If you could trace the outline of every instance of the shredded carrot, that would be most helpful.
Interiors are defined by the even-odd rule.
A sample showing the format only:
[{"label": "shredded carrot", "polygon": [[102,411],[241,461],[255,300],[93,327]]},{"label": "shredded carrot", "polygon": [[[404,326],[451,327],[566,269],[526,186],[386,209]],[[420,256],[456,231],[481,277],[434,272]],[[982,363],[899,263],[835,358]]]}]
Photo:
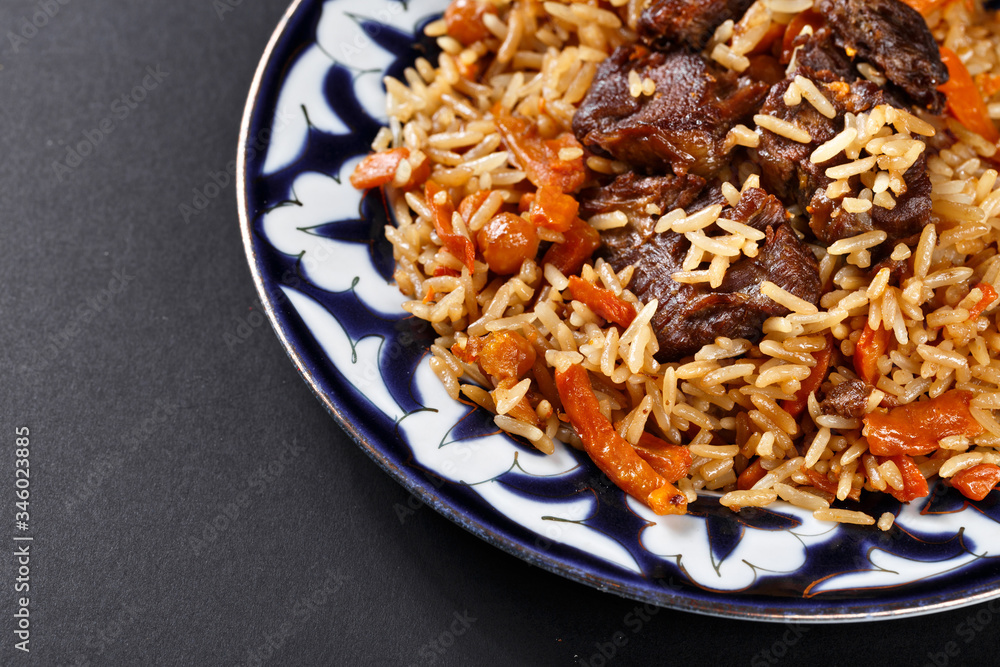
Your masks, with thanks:
[{"label": "shredded carrot", "polygon": [[809,26],[815,31],[825,23],[825,19],[819,13],[812,9],[808,9],[796,15],[788,24],[783,36],[782,43],[781,63],[786,64],[790,61],[792,53],[794,48],[793,43],[805,26]]},{"label": "shredded carrot", "polygon": [[578,217],[570,229],[564,233],[565,239],[563,243],[555,243],[546,251],[541,264],[552,264],[564,274],[568,276],[579,272],[585,262],[601,244],[600,233]]},{"label": "shredded carrot", "polygon": [[450,349],[454,355],[463,361],[470,364],[474,364],[478,362],[478,358],[485,342],[485,337],[470,336],[465,340],[465,344],[455,343]]},{"label": "shredded carrot", "polygon": [[642,432],[638,443],[634,448],[636,453],[669,482],[673,483],[687,476],[692,462],[692,457],[688,448],[684,446],[671,444],[646,432]]},{"label": "shredded carrot", "polygon": [[972,500],[979,501],[983,500],[1000,481],[1000,466],[983,463],[961,471],[950,478],[950,483],[966,497]]},{"label": "shredded carrot", "polygon": [[536,352],[533,346],[525,338],[515,331],[496,331],[487,335],[478,356],[478,361],[484,372],[496,378],[517,380],[525,375],[532,367],[536,358]]},{"label": "shredded carrot", "polygon": [[867,323],[855,347],[853,358],[855,370],[864,381],[871,385],[875,386],[880,375],[877,365],[879,358],[887,352],[891,339],[891,333],[881,327],[873,331]]},{"label": "shredded carrot", "polygon": [[[527,394],[521,400],[512,407],[507,413],[510,417],[538,426],[542,426],[541,421],[535,411],[532,407]],[[497,382],[497,388],[490,392],[496,401],[496,391],[501,389],[504,390],[509,390],[518,382],[517,378],[506,378]]]},{"label": "shredded carrot", "polygon": [[740,473],[737,479],[737,488],[740,490],[750,490],[760,479],[764,477],[767,472],[763,467],[759,458],[758,458]]},{"label": "shredded carrot", "polygon": [[[838,483],[832,480],[826,475],[812,469],[801,467],[801,472],[807,476],[813,486],[821,490],[836,496],[838,489]],[[853,487],[848,492],[848,498],[854,500],[860,500],[860,489]]]},{"label": "shredded carrot", "polygon": [[618,297],[610,290],[598,287],[576,275],[570,275],[569,280],[569,288],[572,298],[585,304],[598,315],[606,320],[627,328],[635,318],[637,313],[634,306]]},{"label": "shredded carrot", "polygon": [[951,390],[933,399],[912,403],[894,408],[885,413],[873,411],[864,417],[865,428],[863,432],[869,442],[869,451],[876,456],[893,456],[898,454],[919,455],[928,454],[939,448],[938,441],[946,436],[961,435],[971,437],[981,434],[984,429],[971,415],[969,406],[973,393],[965,390]]},{"label": "shredded carrot", "polygon": [[572,425],[583,442],[585,450],[594,462],[619,488],[650,506],[658,514],[685,514],[687,509],[687,498],[639,456],[627,441],[618,434],[609,420],[601,413],[586,370],[582,366],[573,365],[564,371],[556,371],[555,378],[560,399]]},{"label": "shredded carrot", "polygon": [[977,318],[995,301],[1000,297],[992,286],[987,283],[979,283],[974,286],[982,292],[983,296],[977,304],[970,311],[969,320]]},{"label": "shredded carrot", "polygon": [[1000,138],[1000,133],[990,117],[984,100],[967,69],[958,56],[948,48],[941,46],[940,51],[942,60],[948,68],[949,80],[937,88],[946,95],[948,111],[967,129],[980,135],[992,143],[996,143]]},{"label": "shredded carrot", "polygon": [[468,225],[472,217],[475,213],[483,204],[492,192],[491,190],[479,190],[464,197],[458,206],[458,210],[464,222]]},{"label": "shredded carrot", "polygon": [[409,149],[404,147],[373,153],[365,157],[355,168],[350,177],[351,185],[357,189],[368,189],[381,186],[389,183],[394,179],[396,171],[400,163],[409,157]]},{"label": "shredded carrot", "polygon": [[573,197],[550,185],[543,185],[529,201],[528,210],[528,219],[536,225],[560,232],[564,232],[569,230],[578,214],[579,208],[579,202]]},{"label": "shredded carrot", "polygon": [[885,490],[901,502],[909,502],[917,498],[929,495],[929,486],[926,479],[920,471],[918,467],[911,457],[905,454],[898,454],[888,457],[877,456],[880,465],[888,460],[894,461],[903,479],[903,488],[898,490],[888,486]]},{"label": "shredded carrot", "polygon": [[828,334],[826,348],[811,354],[817,362],[808,377],[802,382],[801,386],[794,399],[787,400],[782,402],[782,408],[792,416],[797,418],[807,406],[809,395],[820,387],[829,369],[833,350],[833,339]]},{"label": "shredded carrot", "polygon": [[949,4],[956,0],[901,0],[906,4],[921,14],[925,18],[935,11]]},{"label": "shredded carrot", "polygon": [[562,193],[572,193],[579,189],[586,179],[586,170],[582,156],[569,160],[564,160],[559,157],[559,151],[564,148],[583,148],[571,133],[564,133],[553,139],[543,139],[538,133],[537,126],[526,119],[515,116],[498,104],[492,108],[497,126],[506,147],[511,151],[526,174],[529,181],[538,188],[547,185],[557,187]]},{"label": "shredded carrot", "polygon": [[755,55],[771,53],[775,43],[782,39],[786,31],[786,26],[775,21],[754,48],[750,51],[750,55]]},{"label": "shredded carrot", "polygon": [[452,223],[452,215],[454,211],[454,206],[448,197],[444,203],[436,202],[438,193],[446,192],[440,185],[430,180],[425,183],[425,197],[427,204],[434,212],[434,226],[445,248],[469,269],[470,274],[474,271],[475,251],[475,246],[471,240],[465,236],[455,232]]},{"label": "shredded carrot", "polygon": [[491,34],[485,25],[483,18],[486,13],[497,14],[496,9],[491,3],[474,0],[453,0],[445,11],[445,20],[448,34],[467,47],[477,41],[489,38]]}]

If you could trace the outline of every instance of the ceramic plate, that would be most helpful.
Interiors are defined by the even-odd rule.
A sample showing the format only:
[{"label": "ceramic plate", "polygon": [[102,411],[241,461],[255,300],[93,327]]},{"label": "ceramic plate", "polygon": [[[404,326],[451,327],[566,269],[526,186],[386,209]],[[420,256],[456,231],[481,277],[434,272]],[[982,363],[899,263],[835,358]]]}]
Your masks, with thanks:
[{"label": "ceramic plate", "polygon": [[433,331],[401,310],[402,297],[392,282],[393,255],[381,232],[388,219],[380,192],[355,192],[347,178],[385,120],[383,75],[397,76],[420,55],[434,57],[434,44],[422,36],[422,26],[444,11],[442,1],[300,0],[292,5],[272,38],[255,77],[243,121],[239,150],[239,204],[244,242],[254,280],[278,336],[302,376],[330,412],[376,462],[415,495],[412,507],[424,502],[483,539],[531,563],[605,591],[669,607],[714,615],[769,620],[840,621],[928,613],[1000,596],[1000,491],[973,508],[956,492],[939,485],[928,498],[903,507],[890,498],[863,502],[856,507],[876,517],[887,511],[897,516],[890,531],[825,523],[796,508],[746,509],[736,516],[718,504],[717,497],[699,497],[686,516],[658,517],[613,486],[584,456],[566,446],[547,457],[498,433],[487,413],[449,399],[424,359]]}]

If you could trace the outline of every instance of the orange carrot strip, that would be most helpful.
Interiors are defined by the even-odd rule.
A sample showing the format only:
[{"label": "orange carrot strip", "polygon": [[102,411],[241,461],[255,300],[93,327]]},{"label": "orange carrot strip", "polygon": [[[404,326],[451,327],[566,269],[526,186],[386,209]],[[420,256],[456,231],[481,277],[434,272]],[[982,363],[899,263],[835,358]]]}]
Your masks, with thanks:
[{"label": "orange carrot strip", "polygon": [[463,346],[456,342],[450,349],[456,357],[467,363],[472,364],[478,363],[478,359],[485,343],[486,337],[469,336]]},{"label": "orange carrot strip", "polygon": [[965,497],[977,501],[983,500],[1000,480],[1000,466],[983,463],[958,472],[950,480],[952,485],[960,491]]},{"label": "orange carrot strip", "polygon": [[598,287],[576,275],[570,275],[569,280],[569,287],[572,298],[585,304],[598,315],[606,320],[627,328],[635,318],[637,313],[634,306],[618,297],[610,290]]},{"label": "orange carrot strip", "polygon": [[521,335],[514,331],[498,331],[487,334],[478,355],[478,361],[484,372],[496,378],[519,380],[532,368],[536,358],[535,348]]},{"label": "orange carrot strip", "polygon": [[646,503],[658,514],[686,514],[687,498],[662,477],[634,451],[630,444],[615,431],[610,421],[602,415],[586,370],[578,365],[572,365],[565,371],[556,371],[555,376],[558,393],[571,423],[583,442],[585,450],[598,467],[620,488],[630,495]]},{"label": "orange carrot strip", "polygon": [[992,143],[996,143],[1000,138],[1000,133],[990,117],[984,100],[967,69],[956,54],[946,47],[940,47],[941,57],[948,69],[949,80],[937,88],[946,95],[948,111],[967,129],[980,135]]},{"label": "orange carrot strip", "polygon": [[929,493],[929,486],[926,479],[920,471],[918,467],[911,457],[905,454],[899,454],[889,457],[876,457],[880,464],[890,459],[895,463],[901,474],[903,481],[903,488],[899,490],[894,489],[889,485],[885,490],[901,502],[908,502],[919,497],[926,497]]},{"label": "orange carrot strip", "polygon": [[474,0],[453,0],[445,12],[445,20],[448,34],[466,46],[480,40],[486,39],[492,35],[484,23],[483,18],[486,13],[496,14],[496,10],[491,3]]},{"label": "orange carrot strip", "polygon": [[637,454],[647,462],[651,467],[668,481],[674,483],[688,475],[692,461],[692,457],[688,448],[683,446],[671,444],[647,432],[643,432],[638,443],[634,448]]},{"label": "orange carrot strip", "polygon": [[[507,414],[515,419],[526,422],[530,424],[544,428],[536,412],[532,407],[527,395],[520,399],[520,401],[511,408]],[[490,392],[491,396],[496,400],[496,394],[497,390],[509,390],[518,382],[517,378],[508,378],[502,379],[496,383],[496,389]]]},{"label": "orange carrot strip", "polygon": [[826,348],[811,354],[817,362],[808,377],[802,382],[801,387],[793,399],[782,401],[782,408],[793,417],[797,417],[803,412],[807,405],[809,395],[818,389],[825,378],[830,365],[833,349],[833,339],[828,334]]},{"label": "orange carrot strip", "polygon": [[764,477],[767,472],[763,467],[759,458],[758,458],[739,474],[737,481],[737,488],[740,490],[750,490],[760,479]]},{"label": "orange carrot strip", "polygon": [[600,247],[601,243],[600,235],[596,230],[581,219],[577,218],[570,229],[564,233],[565,242],[553,244],[546,252],[541,264],[552,264],[565,275],[577,274],[596,249]]},{"label": "orange carrot strip", "polygon": [[497,126],[506,147],[511,151],[526,174],[529,181],[537,187],[548,185],[558,188],[562,193],[572,193],[579,189],[586,179],[586,170],[582,156],[565,161],[558,156],[562,148],[582,148],[572,133],[565,133],[554,139],[542,139],[538,134],[537,126],[526,119],[514,116],[498,104],[493,109]]},{"label": "orange carrot strip", "polygon": [[464,222],[468,225],[472,217],[475,213],[482,205],[491,193],[491,190],[479,190],[464,197],[458,206],[458,210]]},{"label": "orange carrot strip", "polygon": [[775,21],[757,44],[750,52],[750,55],[766,54],[771,53],[773,47],[776,42],[783,39],[787,27]]},{"label": "orange carrot strip", "polygon": [[537,194],[530,199],[528,206],[528,219],[537,226],[545,227],[561,233],[569,230],[578,214],[579,208],[579,203],[574,197],[565,194],[557,188],[549,185],[544,185],[538,189]]},{"label": "orange carrot strip", "polygon": [[434,226],[445,248],[468,268],[471,274],[474,270],[475,252],[475,246],[470,239],[461,234],[455,233],[452,224],[452,215],[454,211],[454,207],[449,197],[443,204],[435,201],[438,193],[445,191],[440,185],[433,181],[426,181],[425,186],[425,197],[427,204],[434,212]]},{"label": "orange carrot strip", "polygon": [[864,434],[868,439],[870,453],[879,456],[893,456],[898,454],[919,455],[931,453],[938,448],[938,441],[942,438],[954,435],[976,436],[983,432],[983,428],[970,414],[969,405],[973,396],[972,392],[963,390],[951,390],[935,398],[893,408],[886,413],[876,412],[870,413],[864,417]]},{"label": "orange carrot strip", "polygon": [[855,370],[862,379],[869,384],[876,385],[879,375],[877,364],[880,357],[886,353],[892,336],[888,330],[881,328],[873,330],[866,323],[863,331],[856,345],[853,358]]},{"label": "orange carrot strip", "polygon": [[782,44],[781,63],[787,64],[790,60],[793,49],[793,42],[807,24],[815,30],[824,25],[825,21],[821,14],[811,9],[808,9],[796,15],[789,23],[784,33]]},{"label": "orange carrot strip", "polygon": [[929,16],[934,11],[954,1],[955,0],[901,0],[905,3],[925,17]]},{"label": "orange carrot strip", "polygon": [[356,167],[350,178],[351,185],[357,189],[368,189],[381,186],[390,183],[394,178],[397,168],[401,162],[409,157],[409,149],[402,147],[394,149],[373,153],[365,157]]},{"label": "orange carrot strip", "polygon": [[974,319],[980,316],[999,296],[994,288],[990,284],[984,283],[980,283],[974,286],[980,289],[983,295],[979,302],[970,311],[970,320]]},{"label": "orange carrot strip", "polygon": [[[838,488],[838,483],[833,481],[826,475],[814,470],[803,467],[799,470],[807,476],[814,487],[836,496]],[[860,489],[852,487],[848,493],[848,498],[854,500],[860,500]]]}]

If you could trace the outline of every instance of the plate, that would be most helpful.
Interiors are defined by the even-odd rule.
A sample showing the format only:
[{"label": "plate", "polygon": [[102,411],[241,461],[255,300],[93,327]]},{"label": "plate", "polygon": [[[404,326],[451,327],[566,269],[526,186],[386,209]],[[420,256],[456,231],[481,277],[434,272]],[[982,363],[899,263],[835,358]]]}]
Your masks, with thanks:
[{"label": "plate", "polygon": [[855,508],[876,516],[890,511],[897,517],[890,531],[816,521],[809,512],[786,505],[731,514],[712,496],[699,497],[686,516],[658,517],[613,486],[582,454],[566,446],[547,457],[497,432],[489,414],[450,399],[425,361],[432,330],[400,309],[402,297],[392,282],[393,257],[382,231],[388,219],[380,192],[355,192],[347,178],[385,120],[383,75],[397,76],[419,56],[434,58],[435,44],[421,30],[447,6],[439,0],[373,3],[368,0],[299,0],[292,4],[272,37],[255,76],[243,119],[238,153],[239,205],[244,243],[253,278],[272,325],[294,365],[323,404],[357,442],[385,470],[414,495],[411,503],[396,506],[402,516],[425,503],[481,538],[533,564],[604,591],[672,608],[713,615],[764,620],[828,622],[916,615],[976,603],[1000,596],[1000,492],[973,507],[955,491],[938,484],[928,498],[904,506],[891,499],[868,499]]}]

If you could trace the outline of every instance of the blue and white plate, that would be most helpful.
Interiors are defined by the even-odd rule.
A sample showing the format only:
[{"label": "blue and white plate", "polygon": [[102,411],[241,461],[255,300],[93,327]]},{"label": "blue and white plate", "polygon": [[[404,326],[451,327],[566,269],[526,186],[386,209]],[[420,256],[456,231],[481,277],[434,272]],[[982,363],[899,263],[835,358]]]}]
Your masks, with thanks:
[{"label": "blue and white plate", "polygon": [[730,513],[713,497],[698,498],[686,516],[658,517],[616,488],[578,451],[557,445],[556,454],[547,457],[499,433],[487,413],[449,398],[424,359],[433,331],[400,309],[402,298],[391,279],[394,258],[382,231],[388,217],[379,191],[362,196],[347,180],[385,119],[383,75],[397,76],[420,55],[434,57],[434,43],[422,36],[422,27],[445,9],[443,0],[384,1],[356,0],[299,0],[293,3],[270,41],[255,78],[243,119],[239,150],[239,203],[243,238],[254,280],[279,338],[300,373],[329,411],[379,465],[420,499],[481,538],[535,565],[606,591],[669,607],[715,615],[769,620],[842,621],[927,613],[1000,597],[1000,491],[973,508],[955,491],[937,485],[929,498],[904,506],[890,499],[864,501],[857,508],[877,517],[888,510],[897,516],[890,531],[817,522],[810,513],[787,506]]}]

